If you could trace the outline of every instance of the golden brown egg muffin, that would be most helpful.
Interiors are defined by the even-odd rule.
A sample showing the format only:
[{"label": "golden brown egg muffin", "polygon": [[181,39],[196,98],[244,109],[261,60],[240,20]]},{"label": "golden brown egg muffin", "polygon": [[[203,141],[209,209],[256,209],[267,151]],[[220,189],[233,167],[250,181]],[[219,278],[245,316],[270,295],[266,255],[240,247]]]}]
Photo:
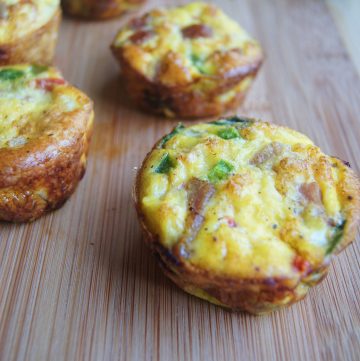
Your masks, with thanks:
[{"label": "golden brown egg muffin", "polygon": [[62,0],[62,5],[65,11],[66,12],[71,15],[91,19],[105,19],[114,17],[122,14],[127,11],[135,9],[140,5],[146,1],[144,0]]},{"label": "golden brown egg muffin", "polygon": [[52,63],[56,44],[58,28],[61,19],[60,0],[28,0],[24,1],[18,0],[2,0],[0,3],[0,65],[16,64],[21,63],[32,63],[48,65]]},{"label": "golden brown egg muffin", "polygon": [[112,45],[112,51],[120,64],[125,85],[127,86],[129,95],[145,110],[168,116],[193,117],[203,117],[221,114],[239,105],[250,86],[260,67],[263,57],[259,44],[254,40],[235,22],[213,5],[198,2],[170,9],[157,9],[131,21],[119,31]]},{"label": "golden brown egg muffin", "polygon": [[332,256],[346,247],[355,237],[356,225],[360,217],[360,182],[355,173],[339,159],[326,155],[305,136],[289,128],[243,118],[233,117],[189,127],[179,126],[159,141],[145,159],[137,177],[135,191],[136,207],[149,244],[156,255],[165,273],[185,291],[219,305],[256,314],[268,312],[299,300],[305,296],[310,287],[318,283],[326,275]]},{"label": "golden brown egg muffin", "polygon": [[42,66],[18,65],[14,66],[0,67],[0,220],[19,222],[32,221],[47,212],[60,207],[73,192],[85,172],[87,154],[94,115],[92,101],[83,93],[67,83],[56,69]]}]

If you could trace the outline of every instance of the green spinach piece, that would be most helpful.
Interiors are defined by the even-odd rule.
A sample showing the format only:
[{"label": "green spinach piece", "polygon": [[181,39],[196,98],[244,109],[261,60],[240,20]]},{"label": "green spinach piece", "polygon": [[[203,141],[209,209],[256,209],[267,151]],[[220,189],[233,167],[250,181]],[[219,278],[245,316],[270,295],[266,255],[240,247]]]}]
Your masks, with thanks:
[{"label": "green spinach piece", "polygon": [[24,71],[10,68],[6,69],[0,70],[0,81],[11,81],[16,80],[25,76],[25,72]]},{"label": "green spinach piece", "polygon": [[254,122],[253,120],[246,118],[241,118],[237,116],[233,116],[228,118],[218,120],[211,122],[210,123],[210,124],[221,125],[232,125],[241,128],[245,128],[253,124]]},{"label": "green spinach piece", "polygon": [[210,171],[208,175],[208,177],[209,181],[213,183],[217,183],[223,180],[225,180],[234,169],[234,166],[230,163],[224,160],[220,160]]},{"label": "green spinach piece", "polygon": [[190,58],[192,63],[198,70],[201,74],[205,74],[205,71],[203,69],[203,61],[198,55],[192,54]]},{"label": "green spinach piece", "polygon": [[175,165],[173,161],[168,153],[165,153],[162,157],[159,163],[155,169],[155,173],[163,174],[167,174],[170,170],[170,169],[174,167]]},{"label": "green spinach piece", "polygon": [[233,127],[226,127],[226,128],[219,130],[217,134],[220,137],[226,140],[237,138],[239,138],[239,134],[237,130]]},{"label": "green spinach piece", "polygon": [[326,255],[328,255],[332,253],[340,242],[343,236],[346,221],[343,221],[343,222],[336,226],[335,229],[334,233],[329,243],[328,247],[326,251]]},{"label": "green spinach piece", "polygon": [[30,67],[30,71],[32,75],[37,75],[42,73],[48,70],[49,68],[50,67],[39,65],[33,65]]}]

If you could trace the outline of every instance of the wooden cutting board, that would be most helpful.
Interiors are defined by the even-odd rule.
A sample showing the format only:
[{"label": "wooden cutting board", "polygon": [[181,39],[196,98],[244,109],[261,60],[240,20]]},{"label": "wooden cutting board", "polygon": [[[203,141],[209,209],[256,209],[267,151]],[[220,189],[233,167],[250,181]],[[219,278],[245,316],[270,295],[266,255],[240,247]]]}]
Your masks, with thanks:
[{"label": "wooden cutting board", "polygon": [[[359,276],[360,242],[353,244],[336,259],[327,279],[309,293],[305,300],[289,308],[261,317],[229,312],[183,293],[163,276],[144,244],[132,204],[132,186],[136,168],[156,140],[176,124],[176,120],[166,120],[142,113],[131,107],[120,83],[117,66],[108,48],[117,29],[130,16],[106,22],[87,22],[65,19],[61,27],[57,57],[57,63],[67,79],[88,93],[95,100],[96,122],[87,174],[76,192],[63,208],[31,224],[25,225],[0,224],[0,360],[57,360],[185,360],[360,360],[360,280]],[[320,0],[214,0],[261,41],[266,53],[266,61],[253,88],[239,113],[285,124],[307,134],[328,153],[350,161],[356,170],[360,172],[360,80],[341,40],[327,6]],[[146,9],[161,4],[176,5],[183,1],[150,1]]]}]

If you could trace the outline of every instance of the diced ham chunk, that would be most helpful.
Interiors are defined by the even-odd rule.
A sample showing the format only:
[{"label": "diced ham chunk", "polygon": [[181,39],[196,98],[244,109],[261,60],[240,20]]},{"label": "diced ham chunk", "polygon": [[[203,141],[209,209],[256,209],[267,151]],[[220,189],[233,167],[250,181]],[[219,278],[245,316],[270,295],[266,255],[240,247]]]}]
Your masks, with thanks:
[{"label": "diced ham chunk", "polygon": [[215,191],[214,186],[210,182],[196,178],[192,178],[187,184],[188,196],[188,201],[189,207],[192,213],[201,214],[205,206],[213,195]]},{"label": "diced ham chunk", "polygon": [[141,30],[139,30],[131,36],[130,37],[129,39],[135,44],[140,44],[144,42],[153,36],[155,34],[151,31]]},{"label": "diced ham chunk", "polygon": [[212,29],[208,26],[203,24],[195,24],[186,27],[182,29],[182,33],[185,38],[191,38],[189,39],[200,38],[206,38],[210,37],[214,34],[213,33]]},{"label": "diced ham chunk", "polygon": [[130,28],[131,28],[134,30],[138,30],[144,27],[147,23],[147,16],[145,15],[141,17],[136,17],[130,20],[128,24]]},{"label": "diced ham chunk", "polygon": [[63,85],[66,83],[64,79],[54,78],[45,78],[41,79],[36,79],[36,87],[39,88],[43,89],[47,91],[52,91],[56,85]]},{"label": "diced ham chunk", "polygon": [[322,204],[322,195],[321,190],[319,186],[316,182],[313,182],[309,183],[302,183],[299,189],[300,193],[304,196],[305,199],[316,204]]},{"label": "diced ham chunk", "polygon": [[262,164],[271,159],[273,156],[281,154],[283,147],[281,143],[277,142],[273,142],[269,144],[268,144],[262,148],[259,152],[256,153],[250,161],[250,164],[255,165],[257,166]]},{"label": "diced ham chunk", "polygon": [[310,263],[301,256],[300,255],[296,255],[294,261],[293,260],[293,265],[296,269],[302,273],[308,273],[310,267]]},{"label": "diced ham chunk", "polygon": [[188,192],[188,201],[189,213],[186,220],[186,230],[185,239],[187,243],[191,242],[196,236],[202,225],[204,221],[204,211],[206,206],[214,194],[215,192],[215,188],[210,182],[202,180],[196,178],[192,178],[188,183],[186,187]]},{"label": "diced ham chunk", "polygon": [[204,215],[205,207],[213,196],[215,192],[215,187],[210,182],[201,180],[193,177],[187,184],[186,187],[188,194],[188,202],[189,212],[186,221],[184,234],[178,243],[173,248],[172,252],[179,257],[187,258],[190,254],[189,250],[189,246],[196,236],[205,220]]}]

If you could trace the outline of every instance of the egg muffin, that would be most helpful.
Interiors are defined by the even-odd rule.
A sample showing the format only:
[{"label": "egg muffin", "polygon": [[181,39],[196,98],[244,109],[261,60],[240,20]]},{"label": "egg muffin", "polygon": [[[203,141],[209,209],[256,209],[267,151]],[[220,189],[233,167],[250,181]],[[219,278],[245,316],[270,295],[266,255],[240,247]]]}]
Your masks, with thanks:
[{"label": "egg muffin", "polygon": [[92,101],[82,92],[68,84],[56,69],[44,66],[26,65],[0,67],[0,220],[19,222],[32,221],[47,212],[60,207],[74,191],[78,183],[85,173],[87,154],[94,115]]},{"label": "egg muffin", "polygon": [[156,9],[138,18],[133,19],[119,31],[111,47],[116,58],[120,64],[124,81],[130,96],[145,110],[170,117],[177,116],[187,118],[211,116],[223,113],[238,106],[252,83],[260,67],[263,57],[261,47],[238,24],[213,5],[197,2],[170,9]]},{"label": "egg muffin", "polygon": [[187,127],[180,124],[172,132],[161,139],[147,156],[138,174],[135,189],[136,208],[149,244],[166,275],[187,292],[219,305],[256,314],[268,312],[302,299],[310,288],[322,280],[326,274],[332,257],[346,247],[355,238],[356,226],[360,216],[360,182],[356,174],[342,161],[335,157],[327,156],[306,136],[288,128],[245,118],[233,117]]},{"label": "egg muffin", "polygon": [[105,19],[117,16],[127,11],[135,9],[146,0],[62,0],[62,5],[65,11],[66,12],[71,15],[81,17],[92,19]]},{"label": "egg muffin", "polygon": [[0,3],[0,65],[5,65],[21,63],[34,63],[46,65],[51,64],[54,54],[57,37],[58,27],[60,22],[61,16],[60,4],[59,0],[28,0],[24,1],[16,0],[2,0]]}]

